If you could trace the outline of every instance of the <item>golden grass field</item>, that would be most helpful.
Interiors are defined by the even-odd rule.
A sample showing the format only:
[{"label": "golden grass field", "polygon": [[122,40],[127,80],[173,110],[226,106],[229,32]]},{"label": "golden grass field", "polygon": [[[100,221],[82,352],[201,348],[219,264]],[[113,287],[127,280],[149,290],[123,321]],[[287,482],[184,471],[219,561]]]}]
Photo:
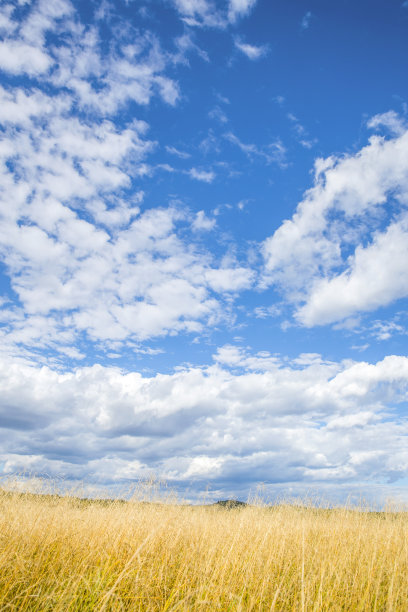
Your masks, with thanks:
[{"label": "golden grass field", "polygon": [[254,506],[231,510],[212,506],[191,506],[173,503],[159,503],[82,500],[75,496],[41,495],[2,490],[0,495],[0,610],[31,611],[91,611],[271,610],[408,611],[408,512],[371,512],[342,508],[330,509],[282,504],[268,507]]}]

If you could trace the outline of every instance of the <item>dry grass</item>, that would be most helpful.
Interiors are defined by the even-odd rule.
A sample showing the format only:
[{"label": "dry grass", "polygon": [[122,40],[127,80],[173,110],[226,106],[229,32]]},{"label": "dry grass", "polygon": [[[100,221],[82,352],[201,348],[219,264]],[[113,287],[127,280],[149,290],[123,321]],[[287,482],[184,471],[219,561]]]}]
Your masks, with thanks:
[{"label": "dry grass", "polygon": [[370,513],[343,508],[330,510],[282,505],[271,507],[249,507],[237,510],[139,502],[120,503],[82,501],[78,498],[24,494],[2,490],[0,494],[0,609],[24,611],[159,610],[294,610],[395,611],[408,609],[408,516],[402,512]]}]

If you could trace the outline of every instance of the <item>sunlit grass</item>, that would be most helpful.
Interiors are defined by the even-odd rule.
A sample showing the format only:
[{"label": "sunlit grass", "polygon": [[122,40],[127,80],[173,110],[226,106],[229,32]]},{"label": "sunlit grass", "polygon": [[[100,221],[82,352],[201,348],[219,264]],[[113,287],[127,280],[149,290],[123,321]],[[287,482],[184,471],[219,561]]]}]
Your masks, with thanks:
[{"label": "sunlit grass", "polygon": [[408,610],[408,515],[404,512],[370,512],[348,508],[327,509],[283,504],[271,507],[253,506],[232,510],[211,506],[191,506],[174,503],[170,498],[164,503],[146,503],[139,495],[131,502],[82,500],[77,497],[20,493],[3,489],[0,493],[0,610],[37,611],[99,610],[365,610],[391,611]]}]

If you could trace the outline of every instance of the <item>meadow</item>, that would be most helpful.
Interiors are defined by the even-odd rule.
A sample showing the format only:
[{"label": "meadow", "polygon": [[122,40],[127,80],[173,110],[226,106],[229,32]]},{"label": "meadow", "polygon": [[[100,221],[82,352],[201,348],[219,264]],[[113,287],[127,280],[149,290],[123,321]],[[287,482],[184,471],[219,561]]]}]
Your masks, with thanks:
[{"label": "meadow", "polygon": [[281,503],[273,506],[257,504],[235,509],[211,505],[191,506],[168,499],[163,502],[148,502],[136,496],[130,501],[81,499],[73,495],[42,495],[2,489],[0,493],[0,610],[31,611],[111,611],[252,610],[317,611],[327,610],[362,611],[407,611],[408,604],[408,513],[401,511],[370,512],[365,508],[324,508],[309,504],[298,505]]}]

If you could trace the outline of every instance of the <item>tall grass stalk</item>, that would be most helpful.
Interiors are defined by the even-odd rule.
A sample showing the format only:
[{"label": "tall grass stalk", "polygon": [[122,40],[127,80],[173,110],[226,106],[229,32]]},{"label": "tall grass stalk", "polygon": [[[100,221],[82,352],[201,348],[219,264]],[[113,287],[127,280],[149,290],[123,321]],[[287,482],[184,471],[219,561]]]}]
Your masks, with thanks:
[{"label": "tall grass stalk", "polygon": [[132,501],[82,500],[77,497],[23,493],[2,489],[0,493],[0,610],[31,611],[119,611],[250,610],[319,611],[323,610],[368,611],[407,611],[408,605],[408,517],[405,512],[371,512],[349,508],[324,509],[306,505],[249,506],[238,509],[182,505],[169,498],[166,503],[148,502],[135,495]]}]

